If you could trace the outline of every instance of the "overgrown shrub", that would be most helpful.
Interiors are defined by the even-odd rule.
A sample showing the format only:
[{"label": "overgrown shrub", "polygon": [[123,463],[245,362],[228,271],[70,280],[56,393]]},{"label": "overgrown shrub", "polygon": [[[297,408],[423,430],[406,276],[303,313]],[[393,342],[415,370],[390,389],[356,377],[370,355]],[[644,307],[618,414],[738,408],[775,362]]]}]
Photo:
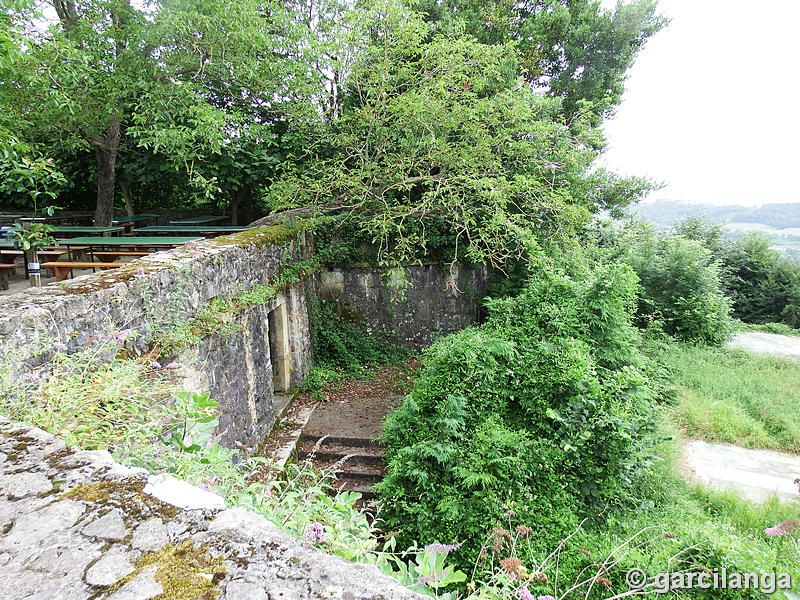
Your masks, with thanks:
[{"label": "overgrown shrub", "polygon": [[622,229],[617,239],[613,241],[615,254],[634,269],[639,278],[641,289],[639,296],[638,314],[641,326],[657,320],[665,332],[684,340],[718,344],[725,340],[732,330],[731,305],[722,288],[720,266],[712,254],[701,242],[674,234],[664,235],[656,233],[651,224],[633,223]]},{"label": "overgrown shrub", "polygon": [[728,243],[722,251],[721,258],[724,266],[723,273],[723,284],[727,293],[732,298],[734,315],[748,323],[782,322],[791,327],[797,328],[800,324],[800,265],[782,256],[775,250],[770,247],[770,239],[763,235],[751,234],[737,241]]},{"label": "overgrown shrub", "polygon": [[426,352],[424,369],[400,409],[388,418],[383,435],[388,461],[388,474],[379,485],[387,528],[402,530],[402,541],[424,540],[465,543],[459,552],[460,565],[471,568],[486,533],[511,509],[533,528],[539,548],[551,546],[578,524],[581,514],[600,511],[627,500],[632,479],[645,465],[653,422],[650,392],[641,368],[643,360],[636,350],[637,334],[630,322],[635,302],[636,280],[628,266],[580,264],[568,272],[551,261],[541,261],[519,297],[490,301],[488,323],[442,338]]},{"label": "overgrown shrub", "polygon": [[702,243],[721,264],[721,282],[724,292],[731,299],[734,316],[748,323],[761,324],[772,322],[781,322],[793,328],[800,327],[800,263],[788,258],[772,248],[770,239],[763,234],[751,233],[739,239],[733,240],[724,238],[724,227],[701,217],[685,218],[673,227],[675,232]]}]

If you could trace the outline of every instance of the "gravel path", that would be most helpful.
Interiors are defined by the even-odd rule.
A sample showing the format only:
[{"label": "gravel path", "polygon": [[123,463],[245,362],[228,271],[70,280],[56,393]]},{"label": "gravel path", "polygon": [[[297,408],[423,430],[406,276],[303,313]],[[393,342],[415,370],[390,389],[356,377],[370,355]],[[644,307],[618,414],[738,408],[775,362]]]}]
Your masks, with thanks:
[{"label": "gravel path", "polygon": [[779,356],[796,357],[800,356],[800,336],[795,336],[783,335],[759,332],[742,332],[734,335],[727,345],[728,348],[746,350],[758,354],[766,354]]}]

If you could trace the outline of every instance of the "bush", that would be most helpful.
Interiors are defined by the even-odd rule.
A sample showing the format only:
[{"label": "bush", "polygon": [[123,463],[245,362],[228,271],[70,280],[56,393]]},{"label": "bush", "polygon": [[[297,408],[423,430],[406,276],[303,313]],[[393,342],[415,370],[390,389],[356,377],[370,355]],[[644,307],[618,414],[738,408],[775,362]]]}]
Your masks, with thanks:
[{"label": "bush", "polygon": [[537,544],[550,548],[577,525],[581,514],[600,511],[627,501],[632,480],[645,465],[653,422],[651,395],[641,367],[645,362],[636,350],[637,334],[630,321],[635,303],[636,277],[628,267],[578,264],[579,278],[552,262],[541,263],[519,297],[490,301],[488,323],[442,338],[426,352],[424,369],[403,405],[386,422],[383,438],[388,460],[387,476],[377,487],[382,497],[387,529],[400,529],[402,541],[465,542],[458,554],[459,565],[471,568],[481,549],[481,541],[510,509],[535,528]]},{"label": "bush", "polygon": [[730,300],[724,295],[721,283],[720,265],[702,243],[677,234],[657,235],[650,224],[640,224],[627,227],[617,241],[619,257],[633,267],[640,280],[641,288],[638,311],[640,323],[645,324],[658,319],[665,332],[685,340],[716,344],[723,342],[732,331],[731,308]]},{"label": "bush", "polygon": [[398,345],[386,335],[369,336],[356,315],[348,312],[338,313],[335,304],[315,299],[310,300],[309,309],[315,365],[300,388],[306,391],[320,390],[325,384],[340,381],[346,378],[363,378],[372,374],[364,368],[387,363],[395,363],[409,357],[410,351]]},{"label": "bush", "polygon": [[782,322],[793,328],[800,326],[800,266],[782,256],[770,247],[770,240],[766,236],[751,234],[738,241],[730,243],[721,254],[724,267],[723,285],[733,302],[734,315],[748,323]]}]

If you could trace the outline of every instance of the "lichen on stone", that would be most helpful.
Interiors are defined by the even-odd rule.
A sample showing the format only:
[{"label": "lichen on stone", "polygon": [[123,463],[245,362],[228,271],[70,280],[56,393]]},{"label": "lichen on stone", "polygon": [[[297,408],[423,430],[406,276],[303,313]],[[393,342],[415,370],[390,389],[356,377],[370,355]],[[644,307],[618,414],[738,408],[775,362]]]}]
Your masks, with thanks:
[{"label": "lichen on stone", "polygon": [[178,508],[162,502],[152,496],[143,492],[144,481],[134,478],[130,478],[123,481],[105,480],[90,484],[80,485],[62,494],[61,497],[65,499],[78,500],[108,506],[113,506],[123,509],[127,518],[136,520],[154,515],[158,515],[167,519],[173,519],[179,512]]},{"label": "lichen on stone", "polygon": [[179,545],[169,544],[160,551],[144,554],[135,561],[137,569],[129,578],[153,566],[157,567],[155,578],[165,591],[155,600],[211,600],[220,594],[219,584],[227,573],[221,557],[213,557],[206,546],[196,547],[190,538]]}]

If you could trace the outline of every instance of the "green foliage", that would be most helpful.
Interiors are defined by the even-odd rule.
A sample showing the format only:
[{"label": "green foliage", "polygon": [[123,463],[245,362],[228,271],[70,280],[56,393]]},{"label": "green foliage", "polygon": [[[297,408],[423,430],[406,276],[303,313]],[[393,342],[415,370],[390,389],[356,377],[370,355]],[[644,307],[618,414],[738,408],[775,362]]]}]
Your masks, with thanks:
[{"label": "green foliage", "polygon": [[346,68],[334,63],[330,70],[347,74],[329,124],[309,124],[306,147],[296,163],[283,165],[280,174],[264,195],[270,207],[358,213],[361,228],[377,246],[378,263],[397,266],[414,260],[431,245],[427,223],[438,220],[451,239],[449,245],[469,261],[501,265],[527,255],[538,236],[568,237],[595,209],[635,199],[648,186],[602,174],[587,174],[603,138],[593,124],[592,103],[581,101],[567,120],[559,100],[540,96],[518,79],[520,57],[515,42],[484,44],[457,28],[443,33],[395,0],[370,1],[342,15],[340,56],[349,57]]},{"label": "green foliage", "polygon": [[790,327],[790,326],[783,323],[745,324],[743,322],[740,327],[742,331],[759,331],[781,335],[792,335],[796,336],[800,335],[800,329]]},{"label": "green foliage", "polygon": [[[59,19],[49,22],[37,14],[31,1],[15,2],[2,6],[3,26],[7,21],[21,50],[9,60],[0,60],[0,102],[9,128],[26,141],[38,141],[48,149],[45,154],[75,165],[94,155],[97,190],[97,206],[103,220],[110,221],[118,168],[127,182],[137,177],[177,189],[181,193],[207,200],[224,192],[233,204],[267,181],[293,146],[278,147],[289,119],[315,110],[320,77],[308,65],[314,62],[314,48],[307,25],[296,17],[295,7],[283,3],[233,0],[222,3],[161,0],[143,5],[124,0],[88,0],[78,3],[50,2]],[[152,194],[151,189],[136,182],[142,193]],[[168,176],[182,170],[183,178]]]},{"label": "green foliage", "polygon": [[673,232],[701,243],[719,264],[721,288],[731,300],[734,316],[748,323],[759,324],[771,322],[782,322],[793,328],[800,326],[800,263],[783,255],[772,247],[772,240],[763,234],[748,234],[738,239],[726,237],[724,227],[705,217],[694,216],[685,218],[673,225]]},{"label": "green foliage", "polygon": [[638,311],[641,325],[657,320],[665,332],[685,340],[719,344],[726,339],[732,330],[730,301],[724,294],[721,283],[720,266],[711,253],[702,243],[679,235],[658,235],[650,224],[628,223],[610,242],[613,247],[613,254],[633,267],[640,280],[641,288]]},{"label": "green foliage", "polygon": [[654,418],[642,358],[636,350],[637,334],[630,324],[635,298],[635,275],[626,267],[581,263],[569,270],[554,261],[540,260],[519,297],[490,301],[488,322],[441,339],[426,352],[423,371],[401,407],[386,422],[383,437],[387,450],[388,474],[379,485],[387,527],[403,531],[402,541],[425,538],[443,542],[464,541],[458,560],[463,568],[477,559],[482,539],[510,508],[534,529],[539,551],[555,543],[578,524],[579,515],[628,502],[633,479],[644,467]]},{"label": "green foliage", "polygon": [[409,356],[410,351],[398,345],[386,335],[376,334],[371,336],[366,332],[357,315],[349,311],[339,311],[335,304],[312,298],[309,303],[309,309],[315,365],[302,385],[302,390],[319,391],[326,383],[334,383],[346,378],[368,378],[371,373],[367,367],[388,363],[396,363]]},{"label": "green foliage", "polygon": [[361,263],[378,264],[381,241],[391,248],[399,243],[401,238],[418,240],[419,244],[410,249],[412,253],[407,257],[410,262],[432,262],[451,263],[455,261],[462,263],[469,262],[461,247],[461,253],[455,244],[455,230],[453,226],[431,218],[404,222],[400,230],[390,234],[387,240],[376,239],[373,233],[366,229],[362,220],[346,215],[317,218],[314,233],[316,255],[322,264],[327,266],[346,267]]},{"label": "green foliage", "polygon": [[[602,556],[638,532],[645,531],[651,542],[643,546],[633,543],[616,568],[614,583],[627,590],[622,576],[626,570],[635,567],[652,574],[670,571],[708,571],[725,568],[729,572],[789,572],[795,579],[800,573],[800,547],[796,535],[785,538],[768,538],[763,529],[797,516],[797,502],[780,502],[775,496],[760,504],[752,503],[730,492],[716,492],[687,482],[677,469],[682,453],[678,433],[666,422],[663,440],[655,450],[659,458],[636,483],[637,494],[644,500],[637,511],[613,516],[605,526],[586,530],[584,534],[573,539],[593,556]],[[671,593],[680,598],[708,598],[749,599],[766,597],[758,593],[746,590],[719,589],[705,590],[695,589]]]},{"label": "green foliage", "polygon": [[438,29],[447,32],[462,28],[485,44],[499,44],[513,40],[518,45],[519,63],[518,72],[526,81],[564,100],[565,113],[569,116],[577,112],[582,101],[594,102],[598,113],[610,114],[621,99],[626,71],[632,64],[636,54],[648,39],[662,28],[668,21],[655,15],[656,3],[648,0],[617,4],[615,10],[602,9],[599,3],[588,0],[527,0],[520,2],[500,2],[489,5],[479,0],[455,1],[413,0],[412,7],[427,14],[427,18],[435,23]]},{"label": "green foliage", "polygon": [[782,322],[793,328],[800,326],[800,264],[784,257],[771,247],[769,239],[764,235],[751,234],[738,241],[728,243],[720,252],[720,258],[724,266],[723,284],[733,303],[733,311],[735,316],[748,323]]},{"label": "green foliage", "polygon": [[35,251],[45,247],[58,244],[57,240],[52,236],[53,227],[44,223],[33,222],[25,224],[17,223],[9,230],[15,247],[24,251],[34,250]]},{"label": "green foliage", "polygon": [[22,206],[33,205],[34,213],[38,213],[38,206],[41,199],[54,199],[67,185],[66,177],[58,169],[53,161],[41,155],[41,149],[23,143],[0,123],[0,193],[7,197],[12,204]]}]

